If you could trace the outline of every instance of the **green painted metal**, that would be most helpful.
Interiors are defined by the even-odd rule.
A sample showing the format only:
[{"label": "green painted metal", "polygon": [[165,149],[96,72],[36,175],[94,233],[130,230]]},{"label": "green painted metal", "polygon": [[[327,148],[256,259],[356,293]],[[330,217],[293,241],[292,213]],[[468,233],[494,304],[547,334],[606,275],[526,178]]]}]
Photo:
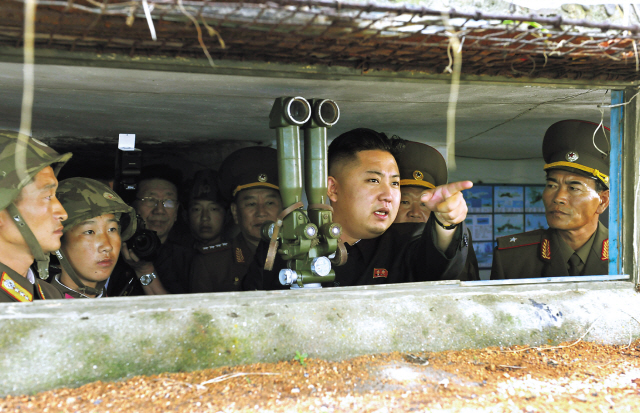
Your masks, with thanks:
[{"label": "green painted metal", "polygon": [[[336,123],[339,117],[339,109],[335,102],[325,99],[314,99],[309,102],[301,97],[280,97],[275,100],[270,115],[269,127],[276,130],[280,190],[284,209],[288,208],[301,201],[302,189],[302,157],[300,151],[300,126],[304,127],[305,145],[305,174],[306,192],[310,207],[308,211],[297,208],[290,212],[283,218],[279,234],[280,242],[279,254],[288,262],[287,267],[295,272],[297,279],[295,285],[302,288],[306,285],[333,281],[335,274],[332,268],[326,275],[321,276],[312,268],[314,259],[324,256],[328,256],[336,252],[341,229],[339,225],[332,222],[332,210],[326,205],[327,197],[327,128]],[[268,230],[263,230],[264,237],[268,238]]]},{"label": "green painted metal", "polygon": [[[323,127],[306,127],[304,130],[305,154],[305,190],[309,204],[324,204],[327,200],[327,178],[328,174],[327,157],[327,129]],[[318,225],[320,225],[320,221],[311,220]]]}]

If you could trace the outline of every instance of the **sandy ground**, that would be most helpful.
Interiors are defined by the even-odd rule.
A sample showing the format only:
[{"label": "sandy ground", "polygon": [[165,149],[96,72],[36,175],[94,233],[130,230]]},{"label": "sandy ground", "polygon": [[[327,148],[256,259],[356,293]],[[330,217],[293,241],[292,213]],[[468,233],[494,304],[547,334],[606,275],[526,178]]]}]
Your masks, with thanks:
[{"label": "sandy ground", "polygon": [[147,377],[138,377],[118,382],[94,382],[75,389],[59,389],[30,396],[17,396],[0,399],[0,411],[77,412],[317,412],[557,412],[640,412],[640,340],[625,346],[614,346],[577,342],[539,348],[521,347],[439,352],[378,354],[359,357],[339,362],[330,362],[302,357],[273,364],[264,363],[206,370],[188,373],[176,373]]}]

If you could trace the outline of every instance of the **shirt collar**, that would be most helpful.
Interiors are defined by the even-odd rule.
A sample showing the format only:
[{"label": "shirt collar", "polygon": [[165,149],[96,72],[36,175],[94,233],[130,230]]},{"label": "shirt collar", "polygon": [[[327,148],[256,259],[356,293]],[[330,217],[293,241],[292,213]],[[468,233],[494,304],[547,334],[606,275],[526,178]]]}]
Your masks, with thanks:
[{"label": "shirt collar", "polygon": [[583,246],[579,248],[575,251],[568,246],[568,245],[556,231],[556,237],[558,241],[558,244],[563,262],[568,262],[570,258],[575,252],[579,257],[581,259],[582,263],[586,263],[587,260],[594,241],[597,229]]},{"label": "shirt collar", "polygon": [[597,229],[592,235],[588,241],[581,247],[579,248],[574,252],[578,255],[584,264],[587,260],[591,249],[593,245],[597,231]]},{"label": "shirt collar", "polygon": [[27,280],[32,284],[35,284],[35,276],[31,268],[29,268],[26,276]]}]

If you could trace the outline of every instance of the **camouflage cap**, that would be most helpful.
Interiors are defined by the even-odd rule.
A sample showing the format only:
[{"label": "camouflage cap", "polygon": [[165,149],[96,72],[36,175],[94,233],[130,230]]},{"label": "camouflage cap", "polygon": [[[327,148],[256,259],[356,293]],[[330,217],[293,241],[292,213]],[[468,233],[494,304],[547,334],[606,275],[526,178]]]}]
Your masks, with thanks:
[{"label": "camouflage cap", "polygon": [[[54,171],[56,175],[64,164],[71,158],[72,154],[68,153],[61,155],[45,144],[29,136],[26,145],[20,144],[18,139],[19,135],[16,131],[0,130],[0,210],[4,210],[7,206],[17,198],[22,188],[31,182],[36,175],[43,169],[48,166],[55,166]],[[17,155],[20,151],[26,149],[26,160],[25,169],[26,175],[21,177],[16,166],[16,161],[20,160]]]},{"label": "camouflage cap", "polygon": [[236,194],[241,190],[253,188],[268,188],[279,190],[279,181],[277,155],[277,151],[273,148],[256,146],[252,147],[243,148],[234,152],[225,159],[220,167],[219,176],[220,189],[223,197],[229,202],[232,202]]},{"label": "camouflage cap", "polygon": [[65,233],[74,226],[89,219],[106,214],[125,214],[120,217],[121,228],[121,237],[124,242],[131,237],[136,229],[136,214],[134,208],[126,204],[113,190],[103,183],[89,178],[75,177],[61,181],[57,191],[57,197],[67,212],[68,218],[63,223]]},{"label": "camouflage cap", "polygon": [[218,177],[218,173],[215,171],[210,169],[206,169],[197,172],[194,177],[189,196],[189,202],[196,200],[205,200],[220,203],[221,199],[221,195],[219,190]]},{"label": "camouflage cap", "polygon": [[543,142],[543,155],[545,162],[544,170],[559,169],[584,175],[598,180],[608,188],[609,180],[610,145],[609,141],[610,129],[592,122],[577,120],[564,120],[555,123],[548,128],[545,134]]},{"label": "camouflage cap", "polygon": [[395,157],[397,162],[400,174],[400,182],[401,186],[420,186],[428,188],[433,188],[447,183],[448,177],[447,165],[442,155],[434,148],[425,144],[406,140],[404,149]]}]

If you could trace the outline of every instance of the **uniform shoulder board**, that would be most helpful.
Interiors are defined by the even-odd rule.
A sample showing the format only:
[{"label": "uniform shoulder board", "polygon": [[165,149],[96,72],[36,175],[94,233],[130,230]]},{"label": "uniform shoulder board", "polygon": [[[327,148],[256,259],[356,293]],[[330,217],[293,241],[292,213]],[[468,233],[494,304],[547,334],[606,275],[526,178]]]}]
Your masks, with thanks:
[{"label": "uniform shoulder board", "polygon": [[199,247],[200,252],[204,254],[207,254],[219,251],[225,250],[231,247],[230,243],[225,242],[219,244],[207,246]]},{"label": "uniform shoulder board", "polygon": [[497,238],[497,243],[499,251],[500,250],[525,246],[539,244],[544,230],[540,229],[538,230],[530,231],[528,232],[510,235]]}]

